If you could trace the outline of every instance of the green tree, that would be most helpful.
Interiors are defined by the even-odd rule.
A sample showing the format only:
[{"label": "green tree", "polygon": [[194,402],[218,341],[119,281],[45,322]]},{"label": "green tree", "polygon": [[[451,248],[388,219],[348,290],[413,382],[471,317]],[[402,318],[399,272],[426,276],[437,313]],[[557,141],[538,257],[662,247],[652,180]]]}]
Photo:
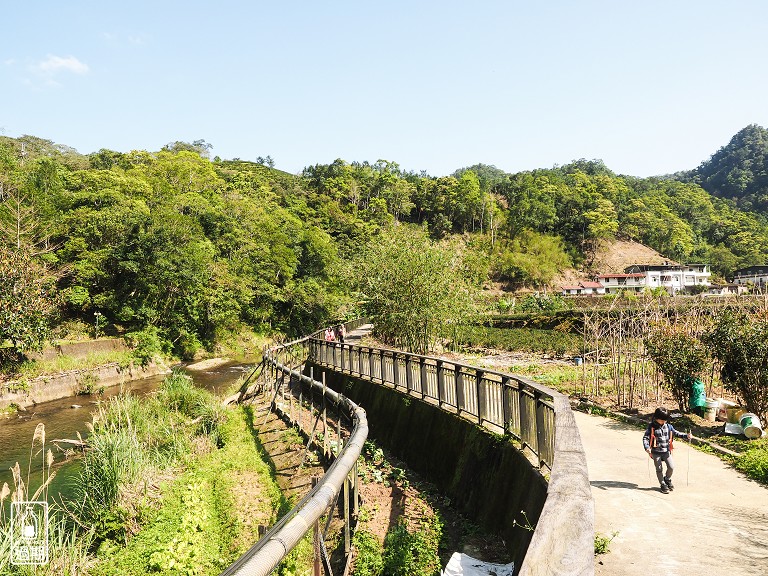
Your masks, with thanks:
[{"label": "green tree", "polygon": [[387,343],[423,354],[431,349],[440,335],[446,332],[470,311],[471,291],[462,275],[459,259],[454,251],[431,241],[424,230],[400,225],[386,230],[369,245],[356,265],[356,283],[362,294],[364,311],[373,321],[377,331]]},{"label": "green tree", "polygon": [[25,252],[0,246],[0,347],[5,342],[9,342],[14,352],[20,354],[28,350],[40,349],[50,333],[50,324],[57,310],[57,306],[53,279],[48,275],[43,267],[37,263]]},{"label": "green tree", "polygon": [[460,176],[452,196],[452,211],[455,223],[459,231],[475,231],[475,227],[480,228],[485,193],[481,189],[478,177],[473,171],[465,171]]},{"label": "green tree", "polygon": [[492,267],[493,275],[497,280],[515,285],[542,288],[550,284],[557,274],[572,265],[571,259],[565,250],[564,242],[558,237],[528,230],[520,233],[513,240],[498,243],[492,254]]},{"label": "green tree", "polygon": [[711,266],[712,274],[724,279],[738,268],[738,259],[729,249],[722,245],[718,245],[710,248],[707,253],[706,260]]},{"label": "green tree", "polygon": [[677,260],[685,260],[693,250],[695,246],[695,235],[689,224],[673,212],[660,196],[650,196],[644,199],[635,199],[630,202],[631,210],[625,217],[622,231],[631,238],[640,241],[653,247],[664,255]]},{"label": "green tree", "polygon": [[768,205],[768,130],[753,123],[739,131],[728,144],[720,149],[691,173],[683,176],[701,183],[702,187],[715,196],[732,199],[740,206],[748,210],[767,211]]},{"label": "green tree", "polygon": [[169,143],[163,146],[162,150],[174,153],[184,151],[196,153],[203,158],[208,159],[210,155],[210,151],[214,146],[203,139],[198,139],[191,143],[180,141]]},{"label": "green tree", "polygon": [[499,186],[500,192],[509,205],[507,217],[508,235],[513,238],[524,230],[534,230],[545,233],[553,230],[557,220],[556,198],[559,194],[559,186],[547,174],[521,173],[510,177],[509,181]]},{"label": "green tree", "polygon": [[496,187],[506,181],[508,177],[507,173],[500,169],[492,165],[486,165],[481,163],[472,166],[456,170],[451,176],[458,179],[467,171],[471,171],[477,175],[479,181],[480,187],[484,192],[489,193],[494,191]]},{"label": "green tree", "polygon": [[587,237],[591,240],[597,240],[615,237],[619,227],[617,219],[617,213],[613,203],[609,200],[603,198],[599,198],[594,209],[583,213],[587,223]]},{"label": "green tree", "polygon": [[721,378],[727,388],[737,393],[740,399],[748,410],[759,415],[764,419],[768,414],[768,320],[752,316],[743,311],[724,310],[719,314],[711,331],[705,335],[705,340],[713,354],[721,362]]},{"label": "green tree", "polygon": [[700,340],[691,335],[682,328],[664,325],[654,328],[644,340],[645,349],[664,377],[664,385],[669,389],[682,412],[687,412],[691,391],[692,378],[700,374],[705,366],[707,359],[706,349]]},{"label": "green tree", "polygon": [[29,161],[24,165],[15,157],[16,151],[11,147],[0,144],[0,241],[19,250],[23,250],[36,255],[54,250],[51,243],[52,225],[58,214],[62,183],[57,163],[53,159],[44,157]]}]

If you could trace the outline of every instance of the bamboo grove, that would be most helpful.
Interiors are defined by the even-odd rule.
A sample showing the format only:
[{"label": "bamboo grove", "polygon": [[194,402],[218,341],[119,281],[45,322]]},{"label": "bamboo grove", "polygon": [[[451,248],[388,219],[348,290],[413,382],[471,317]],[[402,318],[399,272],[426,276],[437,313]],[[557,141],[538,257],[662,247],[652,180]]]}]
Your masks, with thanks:
[{"label": "bamboo grove", "polygon": [[617,299],[603,307],[582,309],[578,314],[582,327],[582,355],[584,360],[580,368],[578,393],[585,396],[614,396],[616,405],[628,409],[650,404],[662,404],[663,389],[669,390],[683,412],[687,411],[691,377],[698,377],[705,383],[707,396],[737,398],[751,411],[764,415],[768,412],[768,313],[768,295],[725,299],[689,298],[640,299],[630,302]]}]

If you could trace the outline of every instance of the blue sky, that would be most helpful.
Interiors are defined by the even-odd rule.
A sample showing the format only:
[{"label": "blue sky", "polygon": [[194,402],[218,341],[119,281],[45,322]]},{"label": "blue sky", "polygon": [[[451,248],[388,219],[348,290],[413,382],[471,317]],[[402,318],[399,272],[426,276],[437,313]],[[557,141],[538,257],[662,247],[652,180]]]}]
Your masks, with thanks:
[{"label": "blue sky", "polygon": [[157,150],[170,141],[205,139],[222,158],[272,156],[277,167],[293,173],[318,162],[388,159],[404,168],[440,176],[482,161],[510,172],[563,164],[578,158],[601,158],[615,172],[646,177],[695,167],[727,142],[739,130],[752,122],[768,128],[768,33],[768,2],[695,0],[630,2],[610,1],[398,1],[252,2],[31,0],[27,2],[4,2],[0,43],[0,134],[13,137],[30,134],[72,146],[84,154],[103,148]]}]

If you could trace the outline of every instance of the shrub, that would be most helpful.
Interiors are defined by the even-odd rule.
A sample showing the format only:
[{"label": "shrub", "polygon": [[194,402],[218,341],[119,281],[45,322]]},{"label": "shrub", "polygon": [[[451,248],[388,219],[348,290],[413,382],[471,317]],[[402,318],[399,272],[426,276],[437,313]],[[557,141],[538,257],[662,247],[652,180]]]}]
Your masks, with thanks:
[{"label": "shrub", "polygon": [[26,250],[9,248],[6,244],[0,244],[0,344],[8,340],[13,348],[21,354],[29,350],[39,350],[51,333],[50,325],[56,314],[59,302],[55,289],[55,279]]},{"label": "shrub", "polygon": [[475,289],[463,277],[459,258],[451,247],[433,243],[424,230],[398,225],[383,233],[360,254],[360,259],[355,265],[355,281],[364,299],[364,310],[375,325],[377,333],[386,343],[422,354],[431,349],[437,340],[448,328],[466,317],[472,310],[472,299]]},{"label": "shrub", "polygon": [[208,436],[218,446],[221,442],[219,427],[225,418],[225,411],[215,399],[211,393],[196,387],[190,377],[178,371],[174,372],[164,380],[158,392],[158,398],[161,403],[171,409],[179,412],[192,419],[196,422],[196,433]]},{"label": "shrub", "polygon": [[738,456],[736,463],[736,467],[755,480],[768,484],[768,443],[762,441]]},{"label": "shrub", "polygon": [[110,427],[94,433],[89,439],[89,447],[78,475],[74,482],[74,498],[70,503],[79,524],[85,527],[94,527],[100,539],[121,539],[124,534],[125,513],[117,507],[120,487],[136,479],[143,465],[142,453],[138,440],[132,430],[125,428],[114,428]]},{"label": "shrub", "polygon": [[12,374],[18,371],[24,362],[25,360],[25,356],[15,348],[8,346],[3,346],[2,342],[0,342],[0,373],[5,374]]},{"label": "shrub", "polygon": [[88,440],[89,448],[83,460],[83,465],[73,483],[73,499],[67,503],[78,522],[85,527],[95,526],[99,539],[96,545],[105,540],[121,540],[124,536],[127,516],[121,505],[121,489],[138,479],[150,467],[165,468],[177,465],[191,452],[193,437],[204,435],[220,446],[221,442],[220,428],[226,419],[225,411],[216,402],[211,393],[194,387],[191,379],[178,371],[166,378],[155,396],[140,398],[130,395],[118,396],[101,405],[94,420],[93,431]]},{"label": "shrub", "polygon": [[[252,412],[249,408],[230,411],[221,431],[228,441],[221,450],[214,450],[199,458],[187,462],[185,468],[174,468],[174,478],[164,482],[160,501],[141,499],[135,520],[140,528],[124,546],[104,544],[99,549],[96,561],[87,573],[94,576],[142,576],[148,574],[180,575],[217,574],[250,546],[258,538],[257,525],[275,520],[278,507],[287,502],[270,476],[269,465],[261,459],[252,435]],[[250,520],[243,522],[246,511],[240,510],[233,493],[240,472],[252,471],[259,477],[258,484],[253,485],[259,495],[246,510]],[[279,568],[274,574],[305,574],[312,550],[305,537],[299,545],[301,556],[294,551],[283,565],[290,564],[287,569]]]},{"label": "shrub", "polygon": [[520,309],[525,312],[553,312],[572,309],[573,305],[571,301],[566,300],[561,296],[557,294],[544,294],[542,295],[537,294],[530,295],[523,299],[520,305]]},{"label": "shrub", "polygon": [[196,432],[199,435],[206,436],[218,447],[223,446],[223,440],[221,432],[221,426],[226,419],[226,409],[220,404],[213,401],[204,400],[199,402],[195,409],[197,425]]},{"label": "shrub", "polygon": [[159,331],[156,327],[150,326],[143,330],[129,333],[124,336],[128,344],[132,349],[135,357],[143,367],[153,360],[155,356],[161,354],[167,346],[160,336]]},{"label": "shrub", "polygon": [[610,551],[609,546],[612,541],[618,534],[618,532],[614,532],[610,537],[603,535],[597,532],[594,537],[594,551],[595,555],[601,555],[606,554]]},{"label": "shrub", "polygon": [[721,362],[721,379],[728,389],[736,392],[749,410],[764,417],[768,412],[768,320],[754,318],[742,311],[725,310],[718,317],[712,330],[704,337],[714,356]]},{"label": "shrub", "polygon": [[440,573],[440,560],[437,552],[440,539],[442,535],[442,525],[439,519],[435,517],[431,522],[423,521],[422,526],[413,532],[409,531],[405,522],[401,520],[386,535],[384,544],[383,573],[389,576],[432,576]]},{"label": "shrub", "polygon": [[92,394],[95,390],[99,379],[97,375],[92,372],[89,372],[84,374],[79,378],[78,382],[77,395],[88,395]]},{"label": "shrub", "polygon": [[185,330],[181,330],[175,342],[175,350],[182,359],[190,361],[194,359],[196,354],[203,346],[198,338],[195,334]]},{"label": "shrub", "polygon": [[174,370],[169,376],[165,378],[161,386],[158,391],[158,398],[164,405],[185,415],[194,417],[196,414],[196,406],[198,406],[205,391],[195,387],[193,381],[190,377],[179,371]]},{"label": "shrub", "polygon": [[357,529],[353,538],[353,545],[356,550],[356,555],[353,574],[356,576],[379,576],[383,573],[384,565],[382,554],[383,552],[382,547],[375,535],[363,529]]},{"label": "shrub", "polygon": [[544,330],[533,328],[497,328],[477,326],[460,326],[456,332],[456,343],[469,346],[491,348],[499,350],[522,351],[563,355],[579,352],[583,341],[578,335],[558,330]]},{"label": "shrub", "polygon": [[644,340],[645,349],[664,377],[664,385],[669,389],[682,412],[688,412],[688,402],[691,391],[691,378],[702,371],[707,360],[706,351],[701,341],[679,328],[671,326],[662,326],[654,328]]}]

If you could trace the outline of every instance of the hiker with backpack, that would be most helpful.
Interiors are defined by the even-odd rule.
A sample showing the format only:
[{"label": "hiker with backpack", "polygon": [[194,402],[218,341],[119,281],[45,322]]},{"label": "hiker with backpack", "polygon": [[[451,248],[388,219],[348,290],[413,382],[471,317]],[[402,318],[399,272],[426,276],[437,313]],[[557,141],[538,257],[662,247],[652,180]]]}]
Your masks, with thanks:
[{"label": "hiker with backpack", "polygon": [[[643,436],[643,443],[645,450],[654,462],[661,492],[666,494],[674,489],[671,478],[674,470],[672,455],[674,437],[686,437],[690,440],[691,434],[678,431],[669,423],[670,417],[669,412],[664,408],[659,407],[655,410],[653,417]],[[663,464],[666,464],[666,473],[663,473]]]}]

